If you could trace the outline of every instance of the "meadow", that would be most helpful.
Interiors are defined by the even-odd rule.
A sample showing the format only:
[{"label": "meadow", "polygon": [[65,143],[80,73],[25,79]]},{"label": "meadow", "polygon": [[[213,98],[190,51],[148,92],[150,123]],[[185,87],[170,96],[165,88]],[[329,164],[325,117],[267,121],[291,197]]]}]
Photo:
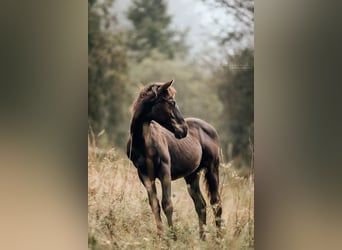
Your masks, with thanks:
[{"label": "meadow", "polygon": [[[185,181],[181,179],[172,182],[172,199],[174,208],[173,219],[178,240],[174,241],[165,234],[162,238],[157,237],[155,222],[148,202],[146,190],[139,180],[135,167],[120,150],[113,148],[106,150],[99,150],[93,145],[89,145],[88,162],[88,248],[95,250],[124,249],[246,249],[254,249],[254,178],[253,174],[246,178],[238,177],[231,164],[221,163],[220,168],[220,191],[223,209],[222,217],[224,221],[223,236],[220,240],[216,236],[213,214],[207,198],[203,183],[201,187],[202,192],[207,202],[207,214],[206,241],[200,241],[198,230],[198,218],[192,200],[187,191]],[[167,224],[165,215],[161,212],[165,232],[167,230]],[[161,200],[160,182],[157,180],[158,199]]]}]

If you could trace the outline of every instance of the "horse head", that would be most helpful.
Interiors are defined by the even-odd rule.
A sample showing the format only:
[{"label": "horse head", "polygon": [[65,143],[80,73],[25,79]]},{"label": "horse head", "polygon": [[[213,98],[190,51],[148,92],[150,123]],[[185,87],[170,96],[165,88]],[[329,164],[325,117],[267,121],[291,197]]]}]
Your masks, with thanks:
[{"label": "horse head", "polygon": [[139,97],[137,101],[133,107],[133,111],[138,109],[137,105],[142,107],[141,113],[142,112],[148,121],[154,120],[155,121],[170,131],[174,134],[176,138],[180,139],[186,137],[188,131],[188,127],[184,119],[174,98],[176,92],[172,85],[174,81],[173,80],[163,83],[155,83],[151,84],[143,89],[140,93]]}]

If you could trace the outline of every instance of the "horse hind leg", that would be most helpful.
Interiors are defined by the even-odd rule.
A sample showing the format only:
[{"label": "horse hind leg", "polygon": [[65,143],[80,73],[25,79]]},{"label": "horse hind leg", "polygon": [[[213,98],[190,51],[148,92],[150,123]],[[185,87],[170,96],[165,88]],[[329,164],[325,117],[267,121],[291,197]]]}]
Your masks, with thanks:
[{"label": "horse hind leg", "polygon": [[211,162],[208,166],[205,173],[205,180],[209,196],[210,196],[210,203],[212,206],[215,219],[216,226],[218,230],[218,236],[221,237],[221,227],[222,221],[221,217],[222,213],[222,208],[220,196],[219,191],[219,161],[218,157],[211,161]]},{"label": "horse hind leg", "polygon": [[200,239],[205,240],[204,225],[206,225],[206,204],[204,199],[201,193],[199,185],[200,176],[199,173],[194,173],[184,178],[187,184],[187,188],[190,195],[194,203],[196,211],[198,215],[199,223],[199,233]]}]

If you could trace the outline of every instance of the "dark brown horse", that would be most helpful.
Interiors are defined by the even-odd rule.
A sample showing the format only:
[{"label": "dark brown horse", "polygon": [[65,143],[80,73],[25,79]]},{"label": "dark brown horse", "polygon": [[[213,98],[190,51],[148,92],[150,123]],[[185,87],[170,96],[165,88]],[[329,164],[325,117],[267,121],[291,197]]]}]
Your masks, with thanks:
[{"label": "dark brown horse", "polygon": [[205,238],[203,225],[206,225],[206,203],[201,193],[199,183],[201,169],[205,171],[205,181],[208,193],[215,217],[216,225],[220,234],[222,208],[219,193],[219,142],[216,130],[209,124],[202,120],[194,118],[183,118],[174,98],[176,91],[172,86],[173,80],[165,83],[154,83],[142,89],[132,108],[133,114],[130,129],[130,136],[127,145],[127,154],[137,169],[139,177],[147,191],[150,205],[156,221],[158,236],[162,233],[162,223],[160,215],[160,206],[157,197],[155,182],[156,178],[160,179],[162,190],[162,207],[167,219],[172,235],[176,239],[173,228],[172,219],[173,206],[171,199],[171,181],[183,177],[187,183],[188,191],[194,202],[199,221],[199,232],[201,240]]}]

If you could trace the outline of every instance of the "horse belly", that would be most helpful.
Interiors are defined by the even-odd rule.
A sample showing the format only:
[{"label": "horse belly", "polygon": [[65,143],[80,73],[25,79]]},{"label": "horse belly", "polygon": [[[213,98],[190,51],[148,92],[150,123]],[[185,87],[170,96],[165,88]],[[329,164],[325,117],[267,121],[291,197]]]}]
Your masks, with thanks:
[{"label": "horse belly", "polygon": [[172,153],[171,154],[171,176],[172,180],[187,176],[193,172],[199,167],[201,160],[202,153],[202,149],[199,143],[193,143],[190,145],[183,146],[179,148]]}]

